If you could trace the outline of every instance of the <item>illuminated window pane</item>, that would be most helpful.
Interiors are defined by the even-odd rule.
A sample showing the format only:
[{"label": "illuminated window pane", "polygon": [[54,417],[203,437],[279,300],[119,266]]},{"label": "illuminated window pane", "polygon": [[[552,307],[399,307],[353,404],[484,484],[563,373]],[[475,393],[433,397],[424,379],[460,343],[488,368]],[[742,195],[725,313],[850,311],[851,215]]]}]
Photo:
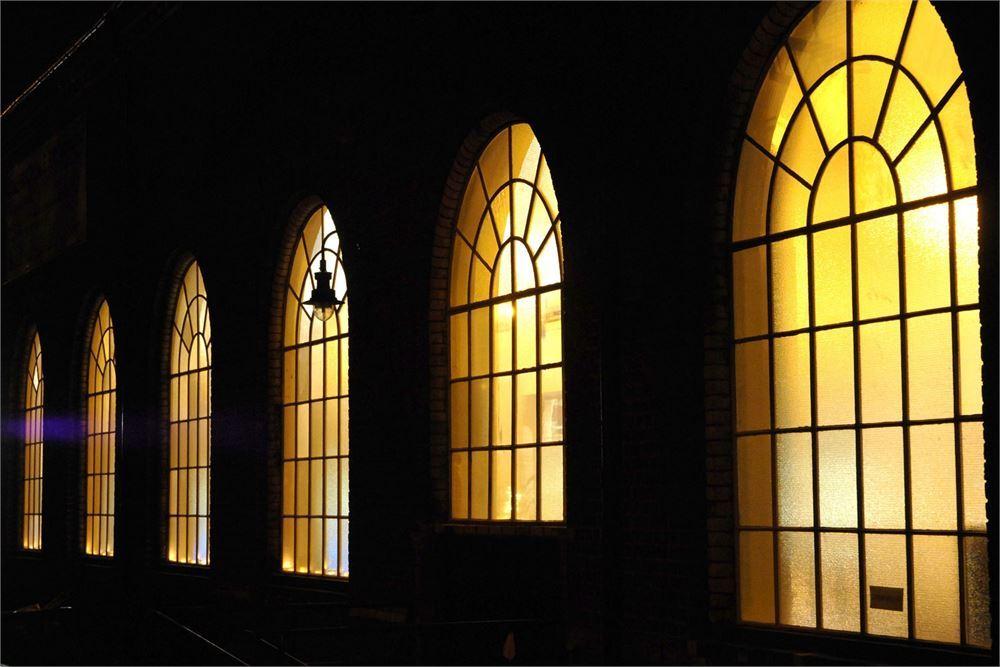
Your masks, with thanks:
[{"label": "illuminated window pane", "polygon": [[[310,575],[347,578],[349,497],[348,388],[348,291],[341,244],[331,213],[322,205],[310,214],[295,241],[286,294],[286,310],[291,303],[298,317],[294,330],[286,318],[283,379],[284,385],[283,434],[282,571]],[[332,275],[331,286],[343,302],[325,322],[306,301],[310,299],[322,258]],[[450,332],[456,348],[464,351],[462,357],[451,360],[456,375],[467,379],[469,372],[469,349],[465,346],[469,318],[461,316],[461,325]],[[466,411],[470,382],[452,384],[450,399],[453,410],[458,403]],[[453,499],[467,499],[456,491],[456,485],[464,489],[467,477],[452,476]],[[469,439],[468,424],[457,425],[457,438]],[[464,277],[460,298],[466,297]],[[468,511],[466,503],[458,509]]]},{"label": "illuminated window pane", "polygon": [[87,458],[86,477],[85,552],[90,555],[110,557],[114,555],[114,493],[116,462],[115,452],[117,427],[116,390],[117,384],[114,329],[107,300],[102,300],[98,307],[88,351],[87,423],[86,438]]},{"label": "illuminated window pane", "polygon": [[[545,158],[529,126],[519,122],[500,131],[482,152],[467,184],[457,222],[451,264],[449,334],[452,381],[473,377],[472,382],[451,383],[451,518],[465,520],[563,521],[564,516],[562,342],[562,241],[558,208]],[[475,249],[475,254],[462,250],[466,239]],[[473,287],[466,292],[467,275]]]},{"label": "illuminated window pane", "polygon": [[[935,8],[926,0],[833,0],[812,6],[779,48],[761,82],[742,142],[733,203],[733,350],[739,531],[741,618],[757,622],[789,624],[922,640],[990,646],[986,568],[982,350],[979,302],[979,219],[975,147],[968,96],[955,51]],[[748,529],[772,527],[771,485],[780,534]]]},{"label": "illuminated window pane", "polygon": [[42,353],[39,335],[36,331],[32,338],[27,358],[25,383],[23,424],[24,428],[24,444],[22,460],[23,467],[21,476],[22,480],[21,542],[22,549],[37,550],[42,548],[43,475],[44,423],[44,376],[42,364]]},{"label": "illuminated window pane", "polygon": [[[168,490],[168,526],[189,526],[188,530],[168,532],[167,559],[175,562],[203,565],[209,564],[208,523],[210,515],[210,462],[212,337],[207,295],[198,262],[190,262],[178,288],[171,336],[170,381],[170,409],[169,448],[172,455],[169,462],[169,480],[185,477],[187,493],[182,493],[179,485],[172,484]],[[181,387],[187,387],[186,395],[182,396]]]}]

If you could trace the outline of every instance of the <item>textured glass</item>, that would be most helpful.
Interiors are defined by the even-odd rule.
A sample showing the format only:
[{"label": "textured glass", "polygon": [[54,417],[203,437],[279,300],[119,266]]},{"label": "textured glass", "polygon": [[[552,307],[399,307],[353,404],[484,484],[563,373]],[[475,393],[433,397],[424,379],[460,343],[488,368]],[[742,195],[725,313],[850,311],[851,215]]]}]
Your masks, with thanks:
[{"label": "textured glass", "polygon": [[973,128],[966,85],[963,83],[948,101],[940,113],[939,117],[945,137],[946,148],[951,174],[952,187],[956,189],[975,185],[977,180],[975,157]]},{"label": "textured glass", "polygon": [[807,182],[813,183],[819,167],[824,157],[824,153],[816,127],[811,116],[803,106],[792,121],[788,138],[777,158],[791,170]]},{"label": "textured glass", "polygon": [[986,537],[967,537],[964,541],[964,565],[966,608],[966,641],[971,644],[989,649],[992,643],[989,587],[990,571]]},{"label": "textured glass", "polygon": [[966,530],[986,531],[986,500],[985,475],[984,435],[982,422],[969,422],[961,424],[962,480],[964,526]]},{"label": "textured glass", "polygon": [[846,41],[844,37],[846,30],[846,5],[842,2],[827,2],[820,4],[803,18],[789,37],[788,42],[805,84],[808,89],[828,70],[843,62],[846,57]]},{"label": "textured glass", "polygon": [[887,216],[857,224],[857,247],[859,315],[863,319],[893,315],[900,313],[899,294],[898,247],[898,229],[896,216]]},{"label": "textured glass", "polygon": [[810,95],[810,100],[819,121],[821,131],[827,146],[831,148],[843,142],[848,136],[848,119],[847,108],[843,101],[847,98],[847,66],[841,66],[826,77]]},{"label": "textured glass", "polygon": [[815,627],[816,623],[816,603],[814,557],[814,539],[812,533],[794,532],[778,532],[779,564],[778,568],[780,624]]},{"label": "textured glass", "polygon": [[770,428],[770,401],[768,351],[768,341],[756,341],[748,343],[736,344],[735,349],[735,375],[737,418],[737,431],[742,432]]},{"label": "textured glass", "polygon": [[930,111],[913,82],[903,75],[896,77],[885,115],[881,132],[878,137],[878,141],[888,154],[889,159],[896,160],[903,149],[914,136],[925,119],[930,115]]},{"label": "textured glass", "polygon": [[759,335],[767,333],[767,313],[766,256],[764,247],[759,246],[733,254],[733,287],[735,336],[739,338]]},{"label": "textured glass", "polygon": [[739,537],[740,599],[740,616],[743,621],[770,623],[775,623],[774,568],[773,533],[766,531],[741,531]]},{"label": "textured glass", "polygon": [[962,415],[981,414],[983,409],[982,388],[983,384],[982,367],[982,362],[980,310],[958,312],[960,389],[961,411]]},{"label": "textured glass", "polygon": [[904,228],[907,311],[912,312],[942,307],[950,305],[949,232],[948,205],[942,204],[904,213]]},{"label": "textured glass", "polygon": [[910,455],[912,524],[915,529],[955,530],[957,526],[956,477],[954,427],[950,424],[937,424],[910,427]]},{"label": "textured glass", "polygon": [[970,304],[979,302],[979,241],[978,205],[975,197],[969,197],[955,201],[955,241],[957,292],[958,304]]},{"label": "textured glass", "polygon": [[[88,382],[87,386],[86,475],[85,552],[90,555],[111,557],[115,554],[114,519],[115,515],[114,490],[116,481],[117,381],[114,328],[107,300],[102,300],[98,307],[92,331],[87,361]],[[189,385],[184,382],[179,385],[185,388]],[[186,399],[186,391],[181,394]]]},{"label": "textured glass", "polygon": [[816,362],[816,382],[817,420],[819,425],[836,425],[853,423],[855,419],[853,350],[854,340],[853,329],[849,327],[820,331],[815,334]]},{"label": "textured glass", "polygon": [[811,220],[813,224],[836,219],[845,218],[850,215],[850,170],[849,166],[850,148],[842,148],[832,155],[824,167],[817,186]]},{"label": "textured glass", "polygon": [[947,192],[944,157],[936,129],[932,123],[925,128],[918,138],[900,160],[896,168],[904,202],[911,202]]},{"label": "textured glass", "polygon": [[774,330],[778,332],[799,329],[808,326],[809,321],[808,304],[808,266],[806,241],[804,237],[797,237],[772,244],[772,289],[774,316]]},{"label": "textured glass", "polygon": [[932,105],[938,102],[961,74],[958,59],[947,32],[936,10],[927,0],[918,0],[916,8],[904,48],[902,58],[902,65],[915,75],[927,92]]},{"label": "textured glass", "polygon": [[914,636],[918,639],[956,643],[960,641],[957,537],[951,536],[927,535],[914,535],[913,540],[914,615]]},{"label": "textured glass", "polygon": [[864,514],[864,524],[866,528],[887,529],[903,529],[905,525],[905,508],[904,463],[902,435],[902,429],[897,427],[866,429],[862,431]]},{"label": "textured glass", "polygon": [[813,240],[813,253],[815,308],[815,325],[823,325],[850,321],[852,317],[851,236],[850,228],[841,227],[814,234]]},{"label": "textured glass", "polygon": [[[865,538],[866,582],[868,589],[864,592],[867,606],[868,632],[878,635],[906,637],[908,633],[908,611],[906,542],[904,535],[868,533]],[[872,607],[870,590],[873,586],[887,588],[902,588],[903,603],[901,611],[882,609]]]},{"label": "textured glass", "polygon": [[911,419],[921,419],[951,417],[954,413],[952,386],[951,319],[949,313],[911,318],[906,322],[909,378],[909,403]]},{"label": "textured glass", "polygon": [[809,433],[778,434],[776,444],[776,456],[778,519],[779,525],[785,527],[813,526],[813,470],[811,437]]},{"label": "textured glass", "polygon": [[[470,177],[457,219],[454,247],[460,250],[467,239],[477,253],[452,252],[451,276],[471,276],[472,287],[466,296],[453,294],[463,289],[462,280],[452,280],[450,304],[451,380],[465,378],[465,345],[469,345],[468,364],[471,381],[468,404],[453,399],[450,413],[452,450],[486,447],[488,451],[472,452],[468,458],[452,459],[452,465],[469,465],[469,473],[463,477],[453,471],[452,478],[466,480],[469,501],[452,499],[452,519],[492,520],[563,521],[562,447],[538,448],[541,442],[562,442],[562,241],[558,208],[547,164],[530,126],[520,123],[502,129],[484,148]],[[515,452],[505,449],[515,444],[532,448]],[[526,468],[529,458],[538,460],[537,465]],[[461,432],[468,423],[468,438]]]},{"label": "textured glass", "polygon": [[740,438],[737,439],[738,465],[739,516],[741,526],[772,526],[771,448],[770,437],[765,435]]},{"label": "textured glass", "polygon": [[[885,97],[892,67],[886,63],[874,61],[858,61],[853,64],[854,120],[854,131],[857,136],[873,137],[878,119]],[[890,7],[899,7],[901,3],[890,3],[876,0],[862,3],[855,3],[855,7],[867,5],[871,7],[883,6]],[[859,12],[855,8],[855,19]]]},{"label": "textured glass", "polygon": [[857,527],[857,487],[855,435],[853,430],[822,431],[818,435],[819,506],[820,516],[820,525],[824,527]]},{"label": "textured glass", "polygon": [[774,195],[771,199],[770,214],[770,233],[786,231],[803,227],[807,223],[810,192],[801,182],[783,169],[778,169],[774,181]]},{"label": "textured glass", "polygon": [[897,320],[864,325],[859,328],[861,415],[862,422],[870,424],[891,421],[899,421],[902,416],[901,347],[900,336],[900,324]]},{"label": "textured glass", "polygon": [[854,56],[877,55],[892,60],[896,59],[903,30],[910,7],[909,2],[887,2],[883,0],[856,0],[852,5],[852,43]]},{"label": "textured glass", "polygon": [[767,196],[774,162],[748,141],[744,141],[737,177],[738,184],[734,201],[733,236],[734,241],[753,238],[763,235],[765,227],[765,216]]},{"label": "textured glass", "polygon": [[42,351],[39,335],[35,331],[27,357],[24,400],[24,436],[22,486],[21,545],[24,549],[37,550],[42,548],[43,475],[44,423],[44,376],[42,364]]},{"label": "textured glass", "polygon": [[801,99],[801,90],[798,85],[786,50],[781,49],[777,53],[758,94],[747,130],[749,136],[753,138],[771,154],[776,154],[792,116]]},{"label": "textured glass", "polygon": [[[292,484],[295,503],[283,506],[282,571],[302,574],[338,577],[347,577],[349,497],[348,387],[348,290],[341,242],[328,207],[320,206],[309,215],[295,242],[285,298],[286,312],[293,311],[295,316],[286,317],[284,368],[283,374],[285,386],[283,485]],[[344,301],[325,322],[306,303],[315,287],[314,277],[324,258],[336,296]],[[462,378],[468,376],[468,351],[463,334],[451,333],[452,344],[463,346],[463,356],[451,360]],[[450,400],[452,411],[468,401],[469,383],[453,385]],[[468,483],[465,477],[452,476],[453,502],[459,497],[457,486]],[[459,437],[469,438],[467,425]],[[289,423],[294,414],[295,427]]]},{"label": "textured glass", "polygon": [[774,342],[775,402],[775,419],[777,428],[808,426],[811,422],[810,376],[809,353],[809,334],[777,338]]},{"label": "textured glass", "polygon": [[883,154],[869,143],[854,143],[852,149],[855,163],[854,176],[854,193],[856,212],[861,213],[878,210],[896,205],[898,201],[892,171]]},{"label": "textured glass", "polygon": [[820,540],[822,596],[822,627],[826,629],[849,631],[859,631],[859,574],[858,539],[856,535],[847,533],[822,533]]}]

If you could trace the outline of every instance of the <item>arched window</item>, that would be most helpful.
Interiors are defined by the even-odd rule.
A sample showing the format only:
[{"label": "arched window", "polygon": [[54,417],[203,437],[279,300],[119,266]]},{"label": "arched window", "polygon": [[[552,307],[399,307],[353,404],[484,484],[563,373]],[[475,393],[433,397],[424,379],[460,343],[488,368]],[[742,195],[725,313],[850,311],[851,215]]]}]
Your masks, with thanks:
[{"label": "arched window", "polygon": [[35,331],[28,356],[25,381],[24,416],[22,536],[22,547],[31,550],[42,549],[43,452],[44,431],[43,424],[44,396],[44,375],[42,365],[42,351],[39,335]]},{"label": "arched window", "polygon": [[196,261],[192,261],[186,270],[177,295],[171,338],[169,392],[168,529],[168,560],[177,562],[208,565],[210,556],[210,530],[211,400],[212,334],[207,297],[201,272]]},{"label": "arched window", "polygon": [[450,370],[451,516],[458,520],[562,521],[564,517],[564,469],[562,333],[562,244],[559,213],[548,164],[529,125],[520,122],[501,129],[481,152],[466,185],[454,232],[451,261],[449,316]]},{"label": "arched window", "polygon": [[807,13],[776,54],[760,87],[743,142],[733,214],[733,284],[740,611],[743,621],[820,628],[984,646],[990,645],[979,310],[977,181],[969,100],[955,51],[934,6],[920,2],[823,2]]},{"label": "arched window", "polygon": [[114,555],[116,442],[117,421],[116,402],[116,371],[114,330],[107,301],[102,300],[97,310],[88,351],[87,392],[85,550],[87,554],[110,557]]},{"label": "arched window", "polygon": [[[321,205],[308,218],[294,246],[286,293],[283,348],[282,569],[287,572],[348,577],[349,512],[348,361],[348,319],[347,286],[340,241],[329,210]],[[325,322],[306,304],[315,286],[314,277],[324,257],[332,278],[332,287],[342,303]]]}]

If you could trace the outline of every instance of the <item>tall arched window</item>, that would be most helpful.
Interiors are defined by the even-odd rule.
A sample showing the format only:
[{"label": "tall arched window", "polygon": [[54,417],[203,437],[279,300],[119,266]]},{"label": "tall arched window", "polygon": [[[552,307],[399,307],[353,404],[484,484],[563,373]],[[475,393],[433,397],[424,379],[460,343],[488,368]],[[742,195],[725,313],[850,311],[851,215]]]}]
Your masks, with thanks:
[{"label": "tall arched window", "polygon": [[[294,246],[285,300],[284,341],[283,347],[282,568],[286,572],[345,577],[349,574],[348,546],[349,541],[348,332],[347,284],[340,241],[329,210],[321,205],[308,218]],[[343,302],[327,320],[322,320],[306,302],[315,286],[314,277],[324,257],[332,276],[332,288]]]},{"label": "tall arched window", "polygon": [[85,550],[87,554],[110,557],[114,555],[116,443],[117,420],[116,415],[116,371],[114,330],[107,301],[103,299],[98,308],[88,350],[87,392]]},{"label": "tall arched window", "polygon": [[450,343],[450,370],[451,516],[459,520],[563,521],[564,515],[564,470],[562,332],[562,244],[559,213],[548,164],[529,125],[518,122],[499,131],[482,151],[466,184],[454,234],[450,273],[449,337]]},{"label": "tall arched window", "polygon": [[168,529],[168,560],[177,562],[208,565],[210,556],[210,530],[211,400],[212,334],[207,297],[201,272],[196,261],[192,261],[186,270],[177,295],[171,338],[169,392]]},{"label": "tall arched window", "polygon": [[24,419],[23,482],[22,527],[22,545],[24,549],[37,550],[42,548],[43,448],[44,433],[43,424],[44,396],[44,375],[42,365],[42,351],[39,335],[35,331],[28,355],[25,382]]},{"label": "tall arched window", "polygon": [[776,54],[759,90],[742,147],[733,212],[734,343],[738,485],[740,614],[744,621],[820,628],[984,646],[990,646],[979,309],[977,181],[969,100],[955,51],[935,8],[920,2],[823,2],[807,13]]}]

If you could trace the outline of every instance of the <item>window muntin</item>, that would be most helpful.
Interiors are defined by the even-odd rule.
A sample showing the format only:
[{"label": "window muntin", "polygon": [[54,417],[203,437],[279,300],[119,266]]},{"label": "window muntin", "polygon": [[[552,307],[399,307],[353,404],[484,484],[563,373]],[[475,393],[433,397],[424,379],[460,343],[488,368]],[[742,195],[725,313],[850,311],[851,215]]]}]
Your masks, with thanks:
[{"label": "window muntin", "polygon": [[562,244],[559,213],[548,164],[529,125],[520,122],[502,129],[481,153],[467,183],[454,234],[450,274],[449,338],[450,342],[450,425],[451,517],[457,520],[563,521],[564,517],[564,463],[562,341]]},{"label": "window muntin", "polygon": [[[310,215],[295,243],[286,294],[283,352],[282,540],[282,571],[347,578],[349,573],[348,311],[347,285],[340,240],[328,209],[322,205]],[[310,298],[321,257],[326,258],[335,294],[344,301],[326,322],[314,316],[312,307],[303,304]]]},{"label": "window muntin", "polygon": [[42,352],[39,334],[34,332],[29,353],[25,381],[24,420],[24,432],[22,502],[22,547],[27,550],[38,550],[42,548],[43,453],[44,429],[44,375],[42,365]]},{"label": "window muntin", "polygon": [[778,52],[758,94],[742,148],[733,213],[734,344],[738,478],[740,612],[744,621],[831,629],[990,647],[986,545],[984,459],[978,291],[978,212],[973,137],[966,87],[950,39],[933,6],[921,2],[828,2],[811,9]]},{"label": "window muntin", "polygon": [[85,550],[87,554],[110,557],[114,555],[116,443],[117,420],[116,403],[116,386],[117,382],[114,329],[107,301],[103,299],[98,308],[88,349],[86,459]]},{"label": "window muntin", "polygon": [[207,565],[210,559],[211,403],[212,333],[207,296],[199,265],[194,260],[186,270],[178,290],[171,337],[169,391],[168,525],[168,560],[183,563]]}]

